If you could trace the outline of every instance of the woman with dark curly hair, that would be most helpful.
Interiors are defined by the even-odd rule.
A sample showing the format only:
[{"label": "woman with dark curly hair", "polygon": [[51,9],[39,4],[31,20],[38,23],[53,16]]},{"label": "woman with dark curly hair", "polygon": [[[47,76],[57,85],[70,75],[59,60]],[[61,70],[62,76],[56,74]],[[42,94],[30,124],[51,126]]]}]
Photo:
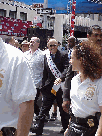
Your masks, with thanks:
[{"label": "woman with dark curly hair", "polygon": [[[102,72],[102,60],[99,53],[91,46],[90,47],[88,42],[83,42],[81,46],[79,45],[75,46],[72,51],[70,63],[72,64],[72,70],[75,71],[79,71],[79,74],[74,77],[73,78],[71,82],[71,90],[70,94],[71,100],[71,111],[70,109],[71,120],[68,128],[64,134],[64,136],[102,136],[102,89],[101,91],[102,85],[102,76],[101,78]],[[98,114],[101,113],[100,119],[97,117],[99,117]]]}]

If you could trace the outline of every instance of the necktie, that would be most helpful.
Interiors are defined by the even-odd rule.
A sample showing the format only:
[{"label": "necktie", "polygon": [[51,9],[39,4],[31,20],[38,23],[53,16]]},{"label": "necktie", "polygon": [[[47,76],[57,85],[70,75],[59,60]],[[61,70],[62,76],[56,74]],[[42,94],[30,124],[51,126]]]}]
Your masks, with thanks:
[{"label": "necktie", "polygon": [[55,57],[55,55],[54,54],[51,55],[52,59],[53,61]]}]

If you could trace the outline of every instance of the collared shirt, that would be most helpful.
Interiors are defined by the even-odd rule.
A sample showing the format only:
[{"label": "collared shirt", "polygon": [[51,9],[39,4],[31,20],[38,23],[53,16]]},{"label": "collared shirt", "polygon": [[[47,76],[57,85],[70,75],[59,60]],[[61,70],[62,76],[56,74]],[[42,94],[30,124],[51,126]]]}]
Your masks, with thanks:
[{"label": "collared shirt", "polygon": [[52,58],[53,61],[55,57],[55,54],[50,54],[50,55]]},{"label": "collared shirt", "polygon": [[36,95],[36,89],[31,77],[25,59],[24,61],[23,53],[18,49],[10,45],[3,42],[0,37],[0,129],[3,127],[13,127],[17,128],[18,119],[19,115],[19,104],[21,104],[23,102],[31,100],[34,100]]},{"label": "collared shirt", "polygon": [[28,51],[24,53],[26,59],[28,63],[29,67],[31,71],[31,75],[36,87],[37,88],[41,88],[42,84],[43,73],[44,67],[44,55],[40,49],[36,50],[32,55],[31,52],[32,51]]},{"label": "collared shirt", "polygon": [[88,78],[81,83],[80,78],[80,74],[79,74],[74,77],[73,78],[71,82],[71,93],[70,91],[71,99],[72,107],[72,111],[75,116],[76,117],[80,117],[84,118],[90,115],[95,115],[95,113],[100,111],[99,106],[102,106],[102,77],[99,79],[94,80],[94,82],[90,81],[92,80]]}]

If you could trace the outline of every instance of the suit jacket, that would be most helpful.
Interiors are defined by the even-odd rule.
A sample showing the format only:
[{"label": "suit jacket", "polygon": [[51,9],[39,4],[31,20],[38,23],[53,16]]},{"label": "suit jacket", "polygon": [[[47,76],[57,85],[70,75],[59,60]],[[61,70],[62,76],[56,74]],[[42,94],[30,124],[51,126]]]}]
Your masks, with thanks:
[{"label": "suit jacket", "polygon": [[71,85],[71,81],[74,76],[74,71],[72,71],[72,65],[70,64],[67,72],[64,86],[63,91],[63,101],[70,101],[70,93]]},{"label": "suit jacket", "polygon": [[66,76],[65,82],[63,90],[63,101],[70,101],[70,96],[71,82],[72,78],[77,74],[75,71],[72,71],[72,65],[70,64],[68,68],[68,70]]},{"label": "suit jacket", "polygon": [[[68,59],[68,55],[63,52],[60,52],[58,49],[57,52],[56,52],[54,60],[53,60],[56,66],[61,73],[61,77],[60,77],[62,80],[62,82],[65,80],[66,74],[69,64]],[[52,84],[51,86],[53,86],[55,79],[55,78],[50,69],[49,68],[47,61],[46,55],[45,53],[44,60],[44,69],[43,74],[42,85],[45,86]]]}]

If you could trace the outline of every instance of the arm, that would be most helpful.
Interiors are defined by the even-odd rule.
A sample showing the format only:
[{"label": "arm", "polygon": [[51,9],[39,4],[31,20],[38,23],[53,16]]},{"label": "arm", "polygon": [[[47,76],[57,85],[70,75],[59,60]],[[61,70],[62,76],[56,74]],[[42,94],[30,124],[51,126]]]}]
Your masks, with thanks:
[{"label": "arm", "polygon": [[69,65],[68,70],[66,76],[64,88],[62,91],[63,91],[63,101],[70,101],[70,93],[71,85],[71,81],[74,76],[74,72],[72,70],[72,65]]},{"label": "arm", "polygon": [[34,111],[34,102],[32,99],[31,101],[27,101],[20,104],[19,106],[20,110],[19,115],[17,127],[17,136],[28,136],[29,131],[33,117]]},{"label": "arm", "polygon": [[68,72],[69,63],[68,58],[68,54],[64,54],[62,57],[62,61],[61,59],[62,63],[62,64],[64,68],[64,69],[62,73],[60,79],[61,77],[62,82],[65,81],[67,70]]},{"label": "arm", "polygon": [[64,89],[62,90],[63,92],[63,101],[62,106],[64,111],[68,113],[68,108],[69,110],[71,100],[70,99],[70,94],[71,84],[71,80],[74,75],[74,72],[72,70],[72,66],[70,65],[68,69],[68,70],[65,81]]},{"label": "arm", "polygon": [[99,125],[97,131],[96,135],[97,134],[96,136],[102,136],[102,106],[99,106],[101,113],[100,120],[99,121]]},{"label": "arm", "polygon": [[70,100],[71,102],[70,97],[70,82],[68,78],[68,76],[65,80],[65,84],[63,90],[62,88],[63,94],[63,101],[62,106],[64,111],[68,113],[68,110],[70,106]]},{"label": "arm", "polygon": [[42,84],[42,88],[44,86],[46,81],[48,78],[48,71],[46,65],[46,55],[44,55],[44,62],[43,66],[44,64],[43,69],[44,67],[43,72]]}]

